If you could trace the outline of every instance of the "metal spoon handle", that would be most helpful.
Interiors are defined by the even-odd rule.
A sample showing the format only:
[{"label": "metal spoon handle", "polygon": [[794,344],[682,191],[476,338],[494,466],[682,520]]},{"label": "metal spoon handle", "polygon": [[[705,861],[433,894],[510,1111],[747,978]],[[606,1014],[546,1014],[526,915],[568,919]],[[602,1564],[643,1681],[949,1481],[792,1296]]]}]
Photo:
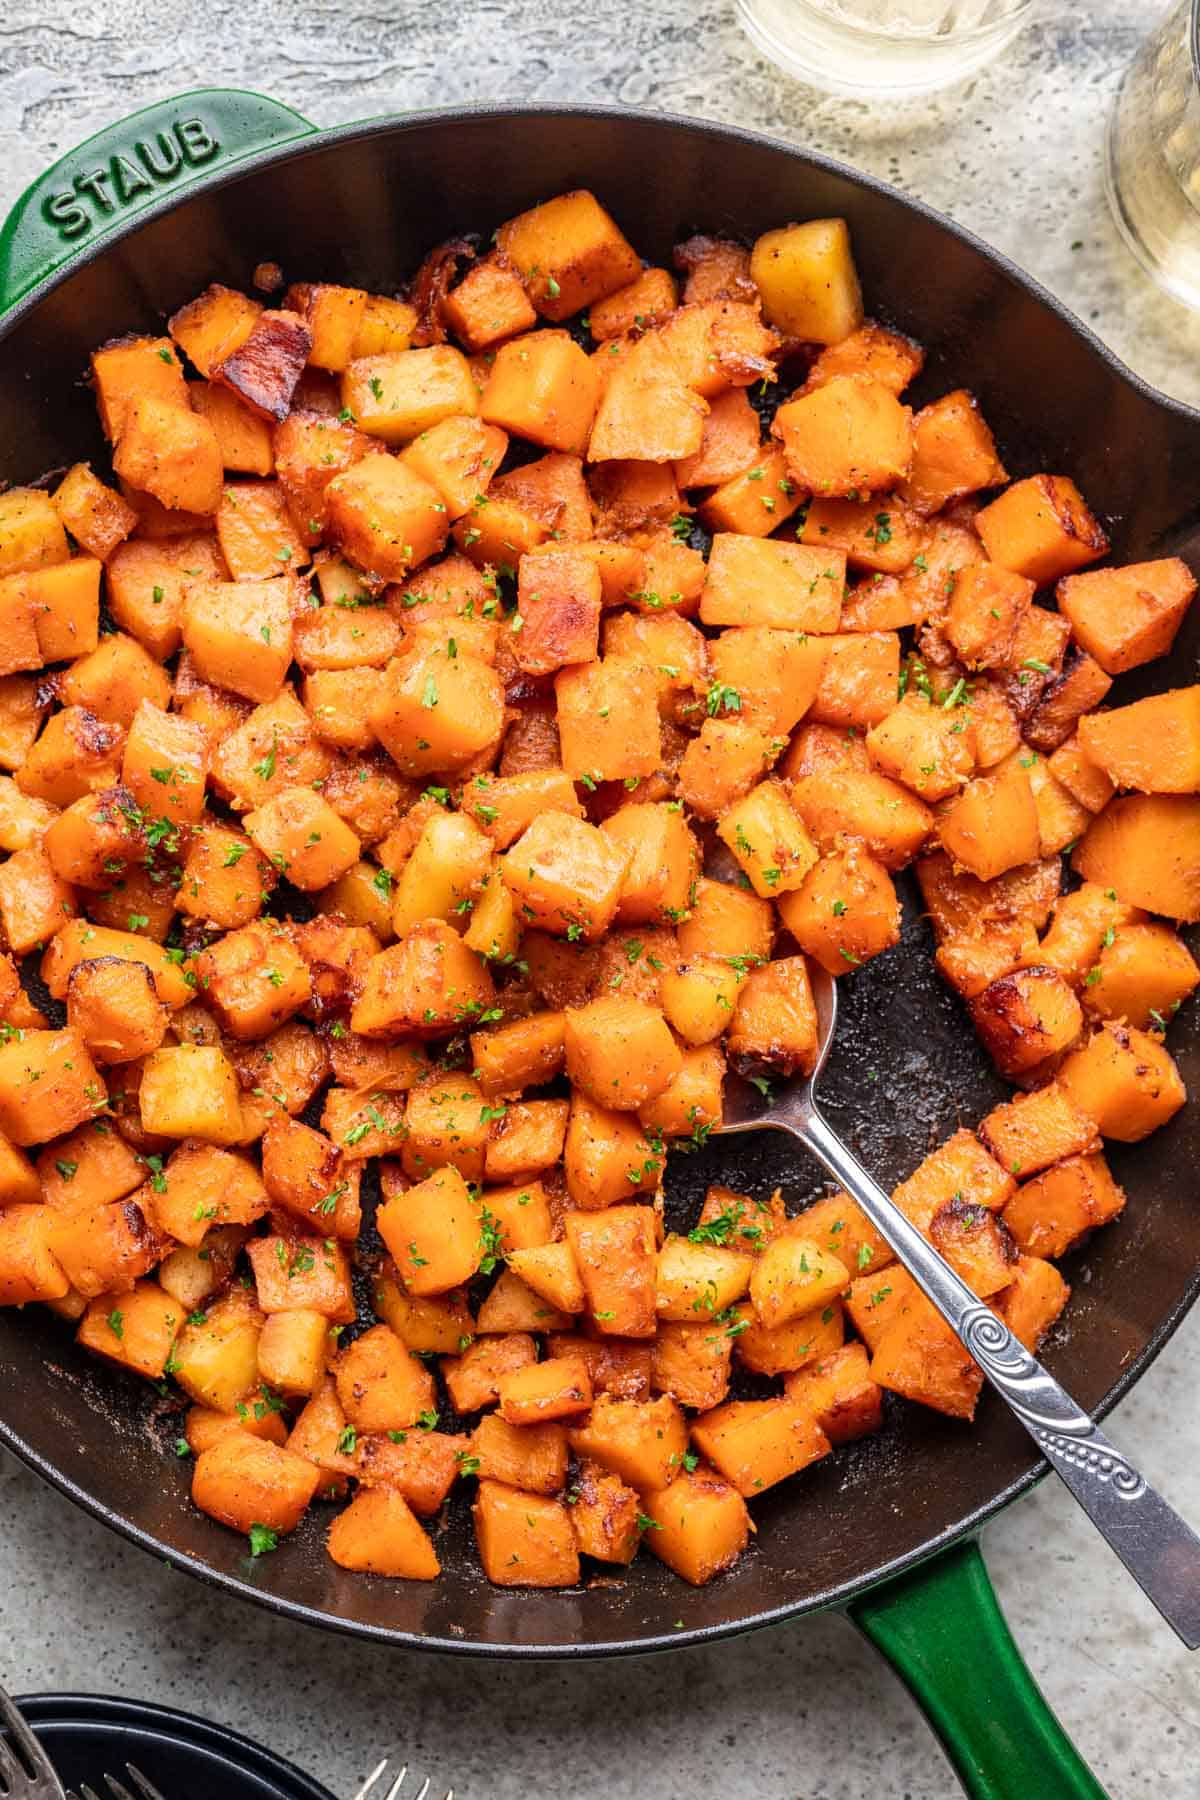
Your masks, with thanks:
[{"label": "metal spoon handle", "polygon": [[810,1102],[793,1110],[787,1124],[868,1217],[949,1324],[1155,1607],[1190,1650],[1200,1648],[1200,1539],[1033,1356],[898,1209]]}]

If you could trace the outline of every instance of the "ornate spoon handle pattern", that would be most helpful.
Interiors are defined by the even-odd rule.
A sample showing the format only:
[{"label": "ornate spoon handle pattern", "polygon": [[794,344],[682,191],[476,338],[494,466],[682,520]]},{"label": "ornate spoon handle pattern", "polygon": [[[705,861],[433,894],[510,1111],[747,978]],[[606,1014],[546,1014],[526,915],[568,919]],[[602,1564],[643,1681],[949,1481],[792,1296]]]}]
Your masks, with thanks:
[{"label": "ornate spoon handle pattern", "polygon": [[773,1109],[770,1123],[790,1130],[817,1158],[860,1207],[945,1318],[1153,1604],[1190,1649],[1200,1648],[1200,1539],[1006,1326],[972,1291],[875,1182],[817,1110],[808,1093],[790,1107]]}]

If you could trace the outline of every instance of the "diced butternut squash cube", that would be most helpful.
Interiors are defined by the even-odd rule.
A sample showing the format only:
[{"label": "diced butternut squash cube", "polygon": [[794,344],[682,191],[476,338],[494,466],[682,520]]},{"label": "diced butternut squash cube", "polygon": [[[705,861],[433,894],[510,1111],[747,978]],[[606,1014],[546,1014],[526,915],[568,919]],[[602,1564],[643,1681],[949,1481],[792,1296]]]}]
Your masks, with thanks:
[{"label": "diced butternut squash cube", "polygon": [[789,477],[803,490],[821,495],[858,497],[859,493],[893,486],[908,475],[912,458],[912,413],[886,387],[875,381],[838,376],[814,391],[793,398],[778,409],[771,429],[782,440]]},{"label": "diced butternut squash cube", "polygon": [[507,257],[521,278],[538,313],[557,322],[634,282],[641,272],[639,258],[607,211],[588,190],[578,189],[556,197],[514,217],[500,227],[495,237],[499,251]]},{"label": "diced butternut squash cube", "polygon": [[486,1148],[490,1134],[492,1109],[483,1104],[482,1092],[470,1078],[437,1076],[414,1085],[409,1091],[405,1117],[406,1132],[401,1148],[402,1167],[411,1178],[422,1182],[433,1170],[455,1167],[467,1182],[482,1180]]},{"label": "diced butternut squash cube", "polygon": [[73,886],[62,879],[42,846],[36,843],[15,852],[0,867],[0,918],[9,950],[15,955],[22,956],[52,940],[78,911],[76,892]]},{"label": "diced butternut squash cube", "polygon": [[622,780],[653,774],[661,762],[662,749],[655,677],[647,668],[618,657],[608,657],[602,660],[561,670],[554,680],[562,765],[574,778],[587,781]]},{"label": "diced butternut squash cube", "polygon": [[542,330],[502,345],[497,352],[477,408],[483,420],[547,448],[581,456],[586,448],[599,397],[598,377],[585,351],[564,331]]},{"label": "diced butternut squash cube", "polygon": [[759,1320],[769,1329],[785,1324],[799,1316],[821,1308],[847,1287],[850,1271],[837,1256],[829,1254],[814,1240],[785,1233],[773,1239],[754,1262],[750,1277],[750,1297]]},{"label": "diced butternut squash cube", "polygon": [[52,1249],[54,1216],[50,1208],[40,1205],[14,1205],[0,1210],[0,1305],[22,1305],[37,1300],[54,1301],[63,1300],[71,1290],[71,1283]]},{"label": "diced butternut squash cube", "polygon": [[542,1086],[562,1069],[564,1055],[564,1016],[559,1012],[541,1012],[486,1032],[472,1034],[471,1047],[475,1062],[475,1076],[486,1094],[494,1097],[520,1093],[527,1087]]},{"label": "diced butternut squash cube", "polygon": [[564,1153],[565,1169],[568,1191],[574,1206],[584,1211],[607,1208],[644,1188],[656,1187],[662,1159],[654,1155],[643,1128],[633,1115],[597,1105],[577,1091],[572,1097]]},{"label": "diced butternut squash cube", "polygon": [[499,1383],[499,1415],[512,1426],[535,1425],[577,1415],[589,1408],[592,1402],[592,1386],[587,1363],[579,1357],[552,1357],[539,1363],[527,1365],[502,1377]]},{"label": "diced butternut squash cube", "polygon": [[185,394],[182,406],[145,392],[131,398],[126,408],[113,457],[113,467],[118,476],[138,490],[148,493],[165,507],[198,515],[215,515],[220,503],[223,481],[223,467],[219,443],[211,423],[191,410]]},{"label": "diced butternut squash cube", "polygon": [[398,458],[384,453],[369,455],[333,479],[326,490],[328,530],[350,561],[365,571],[391,581],[400,581],[412,569],[444,547],[448,531],[446,506],[437,489]]},{"label": "diced butternut squash cube", "polygon": [[433,1545],[402,1494],[393,1488],[382,1486],[362,1489],[331,1524],[326,1545],[332,1562],[345,1569],[402,1579],[427,1581],[436,1579],[442,1569]]},{"label": "diced butternut squash cube", "polygon": [[[910,1177],[893,1191],[892,1200],[919,1230],[927,1233],[934,1215],[945,1206],[957,1200],[993,1211],[999,1210],[1016,1190],[1013,1176],[992,1157],[971,1131],[962,1128],[926,1157]],[[880,1266],[877,1258],[872,1266]]]},{"label": "diced butternut squash cube", "polygon": [[203,1317],[188,1321],[179,1334],[172,1357],[175,1377],[181,1387],[197,1403],[224,1413],[232,1413],[258,1383],[257,1346],[264,1319],[251,1293],[236,1283],[226,1294],[205,1307]]},{"label": "diced butternut squash cube", "polygon": [[446,296],[443,302],[443,315],[447,324],[470,352],[483,352],[510,337],[526,331],[537,323],[537,316],[521,280],[505,259],[488,257],[472,266],[460,282]]},{"label": "diced butternut squash cube", "polygon": [[1102,1154],[1069,1156],[1024,1184],[1004,1209],[1003,1221],[1022,1252],[1039,1257],[1060,1257],[1073,1248],[1088,1231],[1111,1220],[1123,1210],[1126,1196],[1112,1176]]},{"label": "diced butternut squash cube", "polygon": [[329,1339],[329,1322],[324,1314],[307,1308],[270,1314],[265,1322],[258,1344],[258,1367],[263,1381],[271,1388],[285,1394],[311,1394],[323,1378]]},{"label": "diced butternut squash cube", "polygon": [[162,1254],[163,1244],[134,1198],[70,1212],[58,1210],[53,1215],[49,1241],[51,1250],[64,1269],[73,1290],[89,1299],[101,1294],[119,1294],[131,1290],[139,1278],[147,1274]]},{"label": "diced butternut squash cube", "polygon": [[216,437],[222,464],[226,471],[262,476],[274,473],[275,458],[271,429],[268,423],[244,404],[231,389],[212,382],[202,381],[187,384],[192,408],[210,424]]},{"label": "diced butternut squash cube", "polygon": [[822,857],[809,872],[798,890],[780,897],[780,916],[801,949],[835,977],[894,946],[900,939],[900,902],[887,869],[864,851],[852,846]]},{"label": "diced butternut squash cube", "polygon": [[1059,609],[1068,619],[1077,642],[1112,676],[1168,653],[1195,592],[1196,580],[1188,566],[1178,557],[1065,576],[1055,591]]},{"label": "diced butternut squash cube", "polygon": [[776,781],[765,781],[721,815],[716,830],[749,879],[754,890],[761,898],[770,898],[799,888],[819,855],[803,821],[791,803],[784,787]]},{"label": "diced butternut squash cube", "polygon": [[913,460],[910,474],[899,490],[904,501],[924,516],[932,515],[954,500],[1008,480],[991,432],[981,415],[974,395],[963,388],[948,393],[917,413],[913,422]]},{"label": "diced butternut squash cube", "polygon": [[443,1035],[481,1018],[494,1000],[494,986],[484,963],[448,924],[432,919],[409,930],[402,941],[373,958],[351,1017],[353,1030],[366,1036],[393,1037],[402,1032],[418,1036]]},{"label": "diced butternut squash cube", "polygon": [[646,1527],[644,1541],[657,1557],[692,1586],[701,1586],[734,1564],[748,1542],[751,1524],[744,1500],[733,1485],[707,1468],[684,1471],[666,1490],[646,1490],[641,1500],[650,1524]]},{"label": "diced butternut squash cube", "polygon": [[633,1111],[662,1092],[681,1068],[681,1056],[660,1009],[635,999],[614,996],[597,1000],[583,1008],[567,1010],[564,1022],[566,1069],[571,1082],[601,1106]]},{"label": "diced butternut squash cube", "polygon": [[924,843],[934,822],[929,808],[906,788],[871,770],[834,768],[800,778],[791,789],[791,804],[820,849],[827,855],[839,849],[846,837],[860,840],[876,860],[890,871],[904,866]]},{"label": "diced butternut squash cube", "polygon": [[789,477],[782,447],[764,446],[751,466],[724,482],[702,502],[699,515],[711,531],[766,538],[797,510],[802,500],[801,491]]},{"label": "diced butternut squash cube", "polygon": [[1107,553],[1109,541],[1073,482],[1063,476],[1039,475],[1016,482],[975,516],[974,523],[990,559],[1040,585],[1060,579]]},{"label": "diced butternut squash cube", "polygon": [[1062,670],[1047,681],[1036,704],[1025,725],[1026,739],[1038,750],[1049,753],[1060,747],[1072,736],[1081,718],[1099,705],[1111,688],[1112,680],[1092,657],[1076,649],[1065,658]]},{"label": "diced butternut squash cube", "polygon": [[524,1333],[512,1333],[501,1336],[477,1338],[460,1356],[443,1358],[440,1367],[452,1403],[459,1414],[477,1411],[498,1401],[498,1383],[506,1373],[536,1361],[536,1348],[532,1336]]},{"label": "diced butternut squash cube", "polygon": [[789,336],[824,344],[835,344],[849,336],[861,323],[863,315],[862,299],[846,221],[840,218],[809,220],[767,232],[757,240],[751,253],[750,274],[761,296],[765,318]]},{"label": "diced butternut squash cube", "polygon": [[576,1454],[600,1464],[639,1491],[667,1488],[678,1476],[687,1446],[687,1424],[677,1403],[665,1394],[652,1401],[622,1400],[604,1392],[597,1397],[588,1421],[568,1430],[569,1443]]},{"label": "diced butternut squash cube", "polygon": [[959,570],[955,576],[943,627],[947,639],[963,663],[970,669],[1005,665],[1011,657],[1021,627],[1031,609],[1036,583],[996,563],[975,562]]},{"label": "diced butternut squash cube", "polygon": [[412,1354],[386,1325],[375,1325],[340,1353],[335,1371],[338,1395],[348,1421],[364,1433],[409,1429],[436,1406],[433,1378],[420,1360]]},{"label": "diced butternut squash cube", "polygon": [[202,581],[189,583],[183,591],[182,630],[184,641],[202,677],[260,704],[271,701],[280,693],[292,656],[293,639],[288,577],[282,575],[269,580],[228,582]]},{"label": "diced butternut squash cube", "polygon": [[1171,928],[1158,922],[1125,926],[1100,949],[1097,963],[1089,970],[1081,995],[1086,1011],[1102,1017],[1120,1019],[1143,1028],[1162,1028],[1200,982],[1200,971],[1189,949]]},{"label": "diced butternut squash cube", "polygon": [[484,1573],[494,1585],[504,1587],[528,1586],[550,1588],[575,1586],[579,1579],[579,1556],[567,1506],[557,1500],[504,1485],[495,1480],[481,1480],[473,1510],[477,1546]]},{"label": "diced butternut squash cube", "polygon": [[970,1003],[973,1023],[1000,1072],[1011,1079],[1030,1071],[1040,1063],[1069,1049],[1080,1034],[1084,1017],[1074,990],[1052,969],[1035,966],[1017,970],[994,981]]},{"label": "diced butternut squash cube", "polygon": [[562,1426],[552,1423],[520,1427],[511,1425],[497,1413],[488,1413],[479,1421],[470,1438],[470,1458],[478,1465],[475,1471],[482,1480],[493,1480],[539,1494],[557,1494],[565,1487],[568,1463],[566,1435]]},{"label": "diced butternut squash cube", "polygon": [[198,1137],[219,1145],[239,1143],[244,1129],[238,1082],[233,1069],[220,1047],[199,1045],[179,1045],[156,1050],[146,1059],[139,1092],[142,1125],[146,1131],[160,1137],[179,1138]]},{"label": "diced butternut squash cube", "polygon": [[261,854],[278,868],[285,870],[290,881],[302,890],[313,891],[328,886],[360,859],[361,847],[359,840],[323,797],[308,788],[297,787],[283,790],[259,809],[244,816],[245,829]]},{"label": "diced butternut squash cube", "polygon": [[331,1238],[284,1236],[252,1237],[246,1248],[252,1268],[259,1305],[264,1313],[310,1310],[319,1312],[336,1323],[351,1323],[356,1316],[350,1281],[350,1270],[345,1249]]},{"label": "diced butternut squash cube", "polygon": [[994,1303],[1012,1332],[1030,1352],[1036,1354],[1044,1337],[1064,1309],[1071,1290],[1053,1264],[1041,1258],[1021,1255],[1015,1268],[1013,1280]]},{"label": "diced butternut squash cube", "polygon": [[878,723],[895,707],[899,681],[900,647],[896,632],[870,632],[832,635],[824,640],[825,654],[817,689],[808,715],[814,721],[863,731]]},{"label": "diced butternut squash cube", "polygon": [[751,971],[740,993],[728,1039],[730,1056],[772,1062],[784,1073],[810,1073],[814,1065],[818,1043],[816,1011],[804,956],[779,958]]},{"label": "diced butternut squash cube", "polygon": [[161,1380],[176,1336],[183,1322],[181,1306],[154,1282],[140,1281],[113,1306],[109,1296],[94,1298],[80,1322],[76,1340],[86,1348],[151,1380]]},{"label": "diced butternut squash cube", "polygon": [[822,349],[811,365],[805,387],[807,391],[822,385],[835,376],[845,375],[876,380],[898,395],[919,375],[924,363],[924,352],[912,339],[868,319],[844,337]]},{"label": "diced butternut squash cube", "polygon": [[0,1128],[12,1143],[23,1146],[49,1142],[95,1116],[104,1106],[107,1090],[79,1033],[69,1027],[63,1030],[19,1030],[0,1046]]},{"label": "diced butternut squash cube", "polygon": [[566,1235],[582,1283],[586,1304],[599,1335],[637,1339],[655,1336],[655,1279],[656,1241],[654,1215],[649,1207],[638,1205],[616,1205],[597,1213],[584,1211],[567,1214]]},{"label": "diced butternut squash cube", "polygon": [[[760,451],[760,423],[744,389],[731,388],[715,396],[703,421],[700,449],[675,463],[675,476],[680,488],[711,487],[730,481],[752,466]],[[596,316],[592,312],[592,329],[595,336]]]},{"label": "diced butternut squash cube", "polygon": [[312,338],[308,359],[313,367],[334,372],[342,371],[355,353],[355,346],[365,315],[369,296],[361,289],[325,283],[292,284],[285,296],[286,307],[302,318]]},{"label": "diced butternut squash cube", "polygon": [[652,1386],[655,1392],[668,1394],[682,1405],[704,1410],[720,1404],[726,1397],[729,1389],[733,1342],[726,1331],[718,1329],[709,1321],[704,1323],[684,1322],[660,1323],[653,1345],[652,1360]]},{"label": "diced butternut squash cube", "polygon": [[289,514],[287,493],[277,481],[247,481],[224,486],[215,522],[218,540],[229,570],[235,581],[267,580],[284,573],[295,573],[309,563],[305,537],[299,533]]},{"label": "diced butternut squash cube", "polygon": [[749,966],[768,957],[774,934],[770,905],[750,892],[701,876],[696,887],[696,897],[689,916],[679,927],[678,944],[681,956],[712,955],[736,958]]},{"label": "diced butternut squash cube", "polygon": [[851,1343],[840,1347],[810,1367],[787,1376],[784,1393],[788,1399],[808,1408],[826,1437],[835,1445],[848,1443],[880,1429],[883,1423],[882,1390],[869,1374],[870,1359],[864,1344]]},{"label": "diced butternut squash cube", "polygon": [[1174,1060],[1156,1037],[1130,1026],[1108,1023],[1062,1061],[1057,1078],[1075,1104],[1094,1122],[1102,1135],[1124,1142],[1138,1142],[1174,1115],[1186,1101],[1186,1090]]},{"label": "diced butternut squash cube", "polygon": [[675,486],[668,465],[699,452],[708,403],[691,387],[662,335],[655,332],[625,345],[619,362],[610,366],[601,350],[588,366],[601,389],[587,446],[588,461],[605,465],[605,470],[638,471],[641,465],[657,465]]},{"label": "diced butternut squash cube", "polygon": [[321,1480],[317,1467],[286,1448],[259,1440],[246,1432],[235,1432],[223,1437],[197,1458],[192,1481],[192,1499],[201,1511],[233,1529],[249,1534],[257,1526],[271,1533],[284,1533],[295,1529],[311,1501]]},{"label": "diced butternut squash cube", "polygon": [[404,774],[420,776],[457,768],[472,761],[499,742],[504,724],[502,683],[494,670],[476,656],[464,653],[453,658],[428,651],[396,660],[386,671],[382,694],[369,716],[371,727]]},{"label": "diced butternut squash cube", "polygon": [[148,700],[165,711],[171,699],[171,682],[165,671],[135,638],[114,632],[102,640],[94,651],[82,657],[67,670],[62,679],[62,697],[67,704],[84,707],[100,718],[129,728],[142,699]]},{"label": "diced butternut squash cube", "polygon": [[886,1327],[871,1360],[870,1377],[882,1386],[954,1417],[972,1419],[983,1380],[982,1371],[976,1366],[949,1325],[922,1295],[915,1293],[904,1312]]},{"label": "diced butternut squash cube", "polygon": [[436,1170],[427,1179],[403,1192],[393,1193],[378,1210],[377,1226],[409,1291],[418,1296],[442,1294],[469,1280],[478,1269],[483,1252],[481,1211],[457,1168],[450,1164]]},{"label": "diced butternut squash cube", "polygon": [[550,811],[540,814],[500,861],[501,873],[518,906],[521,918],[538,927],[572,939],[593,940],[603,935],[615,916],[627,867],[627,852],[595,827],[565,813]]},{"label": "diced butternut squash cube", "polygon": [[841,551],[719,531],[714,537],[699,616],[706,625],[733,626],[751,625],[827,633],[837,630],[845,577],[845,553]]},{"label": "diced butternut squash cube", "polygon": [[[580,1552],[609,1563],[629,1564],[635,1556],[641,1539],[641,1506],[638,1494],[618,1477],[601,1469],[598,1465],[583,1461],[567,1498],[571,1523]],[[528,1489],[535,1484],[524,1480],[520,1485]],[[564,1438],[564,1477],[565,1481],[565,1442]]]},{"label": "diced butternut squash cube", "polygon": [[586,1295],[574,1250],[567,1241],[559,1241],[508,1252],[509,1268],[533,1294],[542,1299],[552,1314],[571,1315],[582,1310],[586,1302]]},{"label": "diced butternut squash cube", "polygon": [[404,445],[449,417],[476,413],[477,394],[467,361],[460,351],[444,343],[385,353],[351,360],[342,378],[342,399],[362,431],[391,445]]},{"label": "diced butternut squash cube", "polygon": [[180,365],[168,338],[128,337],[106,344],[92,355],[92,375],[102,427],[111,441],[116,441],[122,433],[130,407],[138,396],[147,395],[180,408],[187,407],[186,386]]},{"label": "diced butternut squash cube", "polygon": [[237,291],[218,284],[213,284],[197,298],[176,311],[168,322],[168,328],[175,343],[202,374],[208,376],[230,355],[245,342],[262,310],[259,302]]},{"label": "diced butternut squash cube", "polygon": [[1200,789],[1200,684],[1153,695],[1120,708],[1088,714],[1079,721],[1079,743],[1088,758],[1102,768],[1116,787],[1151,793],[1192,793]]},{"label": "diced butternut squash cube", "polygon": [[1028,772],[1018,758],[1003,765],[996,774],[976,777],[939,817],[938,830],[943,845],[954,860],[984,881],[1037,859],[1040,853],[1038,817]]},{"label": "diced butternut squash cube", "polygon": [[1057,1083],[1053,1083],[993,1108],[978,1128],[981,1141],[1002,1167],[1025,1179],[1058,1162],[1088,1149],[1095,1140],[1095,1126]]},{"label": "diced butternut squash cube", "polygon": [[1112,800],[1090,825],[1073,858],[1074,869],[1100,888],[1114,888],[1127,903],[1143,906],[1185,923],[1200,919],[1200,867],[1194,849],[1200,827],[1200,798],[1181,795],[1133,795]]},{"label": "diced butternut squash cube", "polygon": [[78,963],[69,977],[67,1000],[67,1021],[102,1064],[128,1063],[159,1048],[167,1031],[168,1010],[158,997],[150,970],[143,965],[118,959],[97,959]]},{"label": "diced butternut squash cube", "polygon": [[762,1401],[731,1401],[697,1418],[692,1425],[692,1441],[741,1496],[750,1497],[808,1466],[830,1451],[830,1442],[810,1411],[795,1402],[781,1398]]},{"label": "diced butternut squash cube", "polygon": [[531,675],[545,675],[569,664],[591,662],[597,655],[602,594],[601,578],[596,562],[579,549],[564,547],[521,557],[518,573],[518,604],[521,629],[512,648],[518,666]]},{"label": "diced butternut squash cube", "polygon": [[62,523],[85,551],[103,561],[135,528],[138,516],[119,494],[97,478],[87,463],[77,463],[68,471],[52,496],[52,503]]},{"label": "diced butternut squash cube", "polygon": [[659,1252],[656,1280],[656,1307],[660,1319],[694,1323],[697,1319],[710,1322],[747,1293],[754,1265],[745,1245],[731,1247],[670,1235]]}]

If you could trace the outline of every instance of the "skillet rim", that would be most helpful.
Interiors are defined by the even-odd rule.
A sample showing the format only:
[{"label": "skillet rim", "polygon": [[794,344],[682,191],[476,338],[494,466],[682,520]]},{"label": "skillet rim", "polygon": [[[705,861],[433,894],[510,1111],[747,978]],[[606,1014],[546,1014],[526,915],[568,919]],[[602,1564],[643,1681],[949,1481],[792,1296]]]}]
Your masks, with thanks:
[{"label": "skillet rim", "polygon": [[[1164,394],[1127,366],[1074,312],[1032,276],[969,229],[886,182],[816,150],[804,148],[765,131],[654,109],[565,102],[536,101],[439,107],[325,128],[253,152],[227,167],[200,174],[83,246],[0,315],[0,343],[57,287],[126,238],[202,194],[210,194],[275,165],[378,137],[479,120],[599,119],[633,121],[693,137],[755,146],[845,180],[928,222],[967,246],[1029,297],[1064,323],[1112,375],[1150,406],[1195,429],[1200,451],[1200,410]],[[131,1543],[211,1587],[227,1591],[283,1617],[359,1639],[448,1655],[532,1661],[557,1661],[644,1654],[708,1644],[819,1611],[848,1607],[866,1593],[920,1566],[954,1544],[977,1536],[986,1523],[1051,1472],[1044,1457],[951,1527],[858,1578],[796,1600],[717,1623],[603,1643],[497,1644],[390,1628],[339,1615],[264,1590],[236,1574],[224,1572],[166,1544],[98,1500],[30,1447],[0,1416],[0,1445],[81,1509]],[[1091,1412],[1102,1420],[1146,1372],[1200,1296],[1200,1261],[1181,1296]],[[173,98],[179,101],[235,90],[192,89]]]}]

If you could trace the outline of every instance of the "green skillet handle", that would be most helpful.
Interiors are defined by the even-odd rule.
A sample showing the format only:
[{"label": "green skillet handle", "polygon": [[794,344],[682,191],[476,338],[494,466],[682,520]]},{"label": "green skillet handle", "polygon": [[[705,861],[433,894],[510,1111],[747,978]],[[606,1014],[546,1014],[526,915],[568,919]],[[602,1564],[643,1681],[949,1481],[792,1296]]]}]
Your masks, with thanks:
[{"label": "green skillet handle", "polygon": [[60,159],[24,192],[0,229],[0,313],[101,239],[215,171],[225,169],[270,146],[311,134],[316,128],[289,107],[263,96],[236,90],[198,90],[157,103],[105,129]]},{"label": "green skillet handle", "polygon": [[977,1544],[970,1540],[866,1596],[849,1609],[851,1619],[892,1664],[926,1714],[971,1800],[1109,1800],[1074,1748],[1033,1679],[1002,1616]]}]

